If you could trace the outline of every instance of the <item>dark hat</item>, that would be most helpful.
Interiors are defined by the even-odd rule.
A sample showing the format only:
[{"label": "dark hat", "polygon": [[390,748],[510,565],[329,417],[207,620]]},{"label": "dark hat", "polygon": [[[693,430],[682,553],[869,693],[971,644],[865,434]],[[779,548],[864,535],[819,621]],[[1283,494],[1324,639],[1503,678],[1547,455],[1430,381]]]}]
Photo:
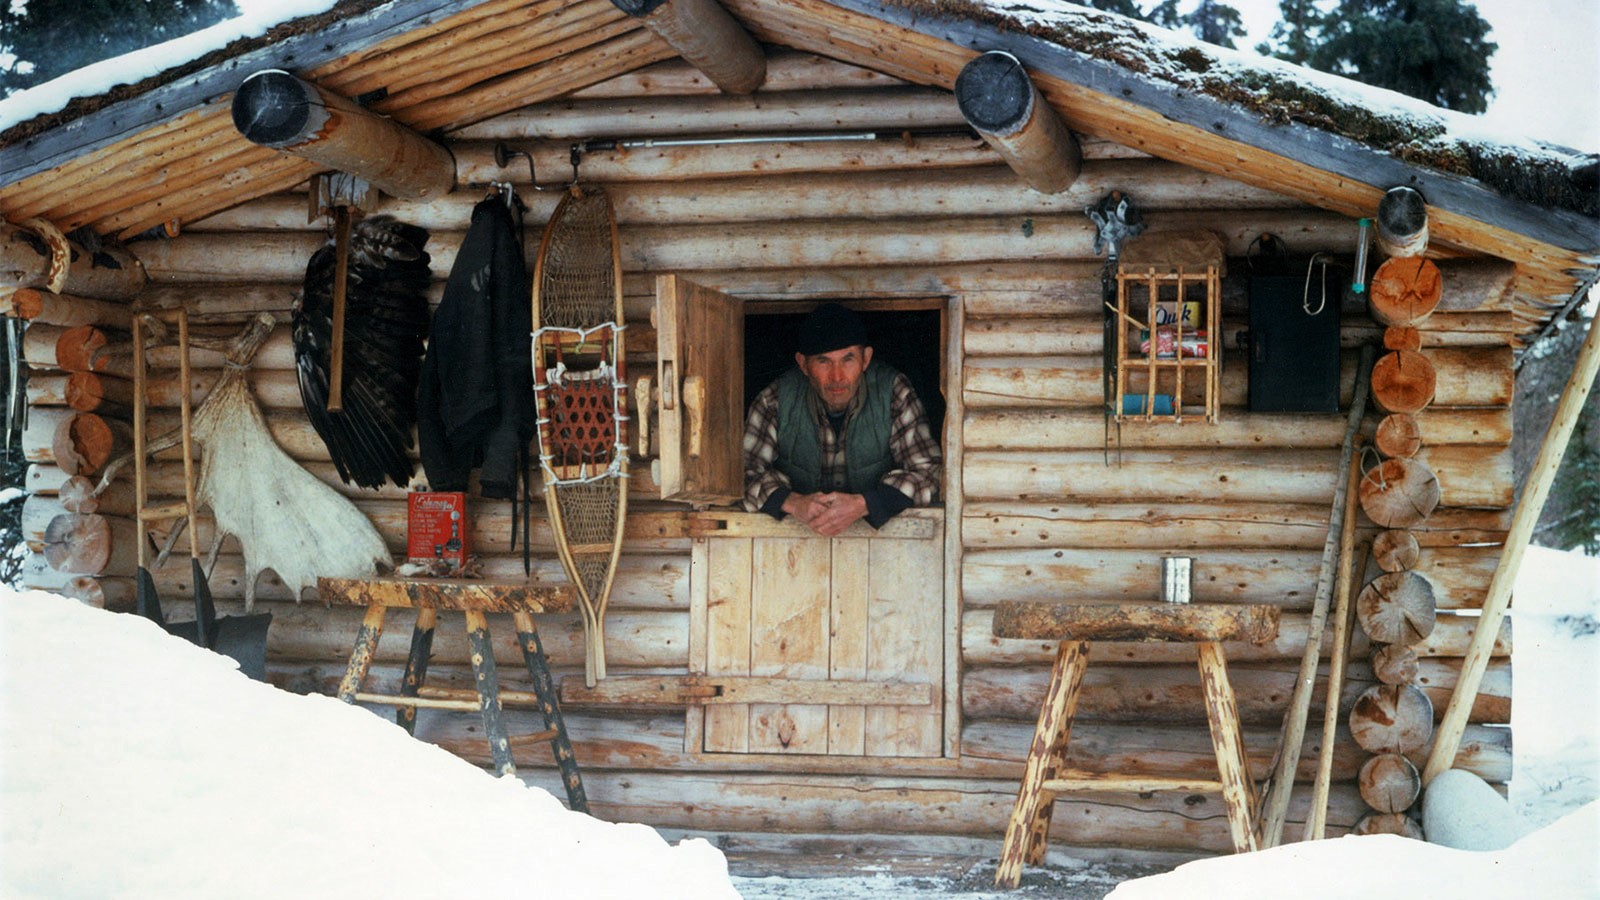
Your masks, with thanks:
[{"label": "dark hat", "polygon": [[868,344],[865,326],[857,313],[838,304],[830,302],[817,307],[809,314],[800,327],[797,350],[803,355],[808,356],[826,353],[847,347]]}]

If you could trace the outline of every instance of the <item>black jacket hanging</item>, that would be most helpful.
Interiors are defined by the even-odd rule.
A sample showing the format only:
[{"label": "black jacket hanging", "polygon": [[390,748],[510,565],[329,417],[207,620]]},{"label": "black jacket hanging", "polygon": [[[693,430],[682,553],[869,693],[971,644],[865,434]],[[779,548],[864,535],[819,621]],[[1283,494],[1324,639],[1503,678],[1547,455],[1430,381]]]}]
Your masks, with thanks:
[{"label": "black jacket hanging", "polygon": [[419,452],[431,488],[440,491],[466,491],[470,469],[480,467],[480,491],[487,498],[515,499],[522,458],[535,432],[529,337],[531,324],[530,289],[521,245],[507,202],[497,195],[479,202],[446,284],[442,300],[435,315],[421,375],[418,415]]}]

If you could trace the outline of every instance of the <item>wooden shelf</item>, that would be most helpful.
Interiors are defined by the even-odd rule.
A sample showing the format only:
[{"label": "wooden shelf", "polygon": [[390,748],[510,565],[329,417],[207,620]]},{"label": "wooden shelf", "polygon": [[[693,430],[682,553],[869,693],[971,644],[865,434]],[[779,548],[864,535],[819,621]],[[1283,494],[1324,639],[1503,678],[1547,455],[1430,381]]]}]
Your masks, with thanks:
[{"label": "wooden shelf", "polygon": [[[1215,325],[1220,322],[1220,277],[1216,266],[1208,266],[1203,272],[1179,267],[1165,272],[1150,268],[1134,272],[1124,265],[1117,273],[1116,344],[1112,412],[1117,421],[1218,422],[1220,399],[1221,346]],[[1170,355],[1160,352],[1164,344],[1171,346]],[[1183,355],[1187,347],[1194,355]]]}]

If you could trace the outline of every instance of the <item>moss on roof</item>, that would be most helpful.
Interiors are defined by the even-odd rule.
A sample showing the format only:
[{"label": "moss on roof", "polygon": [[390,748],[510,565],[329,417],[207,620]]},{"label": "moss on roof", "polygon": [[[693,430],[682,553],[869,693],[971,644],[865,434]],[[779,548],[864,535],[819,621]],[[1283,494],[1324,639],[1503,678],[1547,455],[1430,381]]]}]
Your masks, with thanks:
[{"label": "moss on roof", "polygon": [[322,13],[290,20],[275,26],[260,36],[235,40],[223,47],[134,83],[118,85],[98,96],[73,98],[61,110],[37,116],[0,132],[0,148],[17,143],[125,100],[140,96],[155,89],[263,47],[270,46],[290,37],[318,31],[334,23],[363,13],[390,0],[341,0],[332,8]]},{"label": "moss on roof", "polygon": [[1276,62],[1255,66],[1240,62],[1243,55],[1199,42],[1154,38],[1146,25],[1115,14],[1084,8],[1065,10],[1000,0],[885,0],[886,4],[927,16],[979,22],[1000,30],[1026,34],[1157,82],[1164,82],[1250,111],[1270,123],[1299,122],[1391,154],[1409,164],[1476,180],[1508,196],[1539,206],[1570,210],[1591,217],[1600,216],[1600,155],[1582,154],[1546,145],[1503,144],[1484,139],[1464,139],[1452,134],[1444,117],[1455,114],[1428,106],[1434,116],[1415,115],[1405,110],[1364,104],[1314,83],[1329,76],[1304,70],[1306,77],[1296,77],[1295,69]]}]

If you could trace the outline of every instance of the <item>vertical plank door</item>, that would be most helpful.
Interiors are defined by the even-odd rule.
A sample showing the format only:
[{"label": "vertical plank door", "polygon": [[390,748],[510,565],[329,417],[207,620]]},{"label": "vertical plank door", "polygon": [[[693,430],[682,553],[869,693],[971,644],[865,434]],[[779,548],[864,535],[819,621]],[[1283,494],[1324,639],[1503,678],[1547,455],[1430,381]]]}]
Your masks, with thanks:
[{"label": "vertical plank door", "polygon": [[[770,693],[776,678],[784,703],[767,696],[758,703],[707,703],[702,714],[705,753],[788,753],[866,756],[931,757],[941,754],[944,601],[942,510],[913,510],[876,532],[861,523],[832,540],[811,535],[803,527],[757,514],[717,513],[715,537],[705,537],[706,625],[690,632],[705,635],[705,673],[735,689],[746,675]],[[858,699],[878,685],[925,685],[917,703],[895,705]],[[839,702],[835,689],[854,692],[856,702]]]}]

